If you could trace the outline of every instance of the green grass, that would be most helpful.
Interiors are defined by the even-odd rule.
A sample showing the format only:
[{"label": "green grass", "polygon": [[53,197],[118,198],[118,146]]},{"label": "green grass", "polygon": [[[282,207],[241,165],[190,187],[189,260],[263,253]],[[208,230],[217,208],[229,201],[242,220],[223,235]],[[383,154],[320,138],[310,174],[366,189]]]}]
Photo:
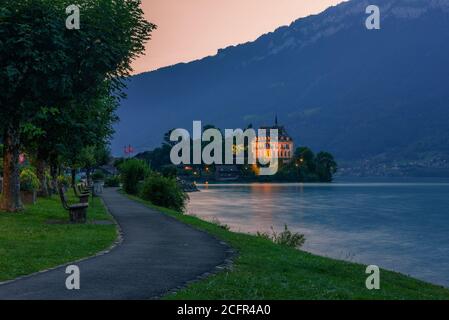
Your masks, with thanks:
[{"label": "green grass", "polygon": [[418,299],[449,299],[449,290],[444,288],[426,283],[394,272],[381,270],[381,290],[370,291],[366,289],[365,282],[368,275],[365,274],[366,266],[358,264],[335,260],[314,255],[290,248],[276,245],[269,241],[255,236],[228,231],[212,223],[206,222],[193,216],[183,215],[167,209],[154,206],[150,203],[136,197],[128,196],[132,199],[145,204],[196,228],[206,231],[220,239],[225,241],[238,251],[238,255],[231,270],[225,271],[193,284],[175,294],[169,295],[165,299],[198,299],[202,300],[215,299],[229,300],[240,299],[283,299],[287,300],[302,299],[399,299],[403,300]]},{"label": "green grass", "polygon": [[[0,282],[9,280],[91,256],[111,246],[117,237],[116,225],[94,225],[46,224],[50,220],[68,221],[68,212],[63,209],[58,197],[54,196],[50,199],[39,199],[36,205],[27,207],[23,212],[14,214],[0,212]],[[93,203],[91,199],[88,211],[89,220],[112,220],[100,199],[96,197]],[[77,201],[69,191],[69,204]]]}]

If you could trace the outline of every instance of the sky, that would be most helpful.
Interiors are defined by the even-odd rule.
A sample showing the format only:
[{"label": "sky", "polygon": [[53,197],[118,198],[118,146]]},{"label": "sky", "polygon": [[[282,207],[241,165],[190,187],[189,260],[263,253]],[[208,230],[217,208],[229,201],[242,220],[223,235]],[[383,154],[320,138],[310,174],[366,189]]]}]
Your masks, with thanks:
[{"label": "sky", "polygon": [[182,62],[187,62],[216,54],[218,49],[254,40],[263,34],[270,32],[281,26],[288,25],[298,18],[321,12],[328,7],[342,2],[342,0],[142,0],[146,18],[157,25],[158,29],[153,34],[152,39],[147,45],[146,54],[135,61],[134,66],[134,74],[152,70]]}]

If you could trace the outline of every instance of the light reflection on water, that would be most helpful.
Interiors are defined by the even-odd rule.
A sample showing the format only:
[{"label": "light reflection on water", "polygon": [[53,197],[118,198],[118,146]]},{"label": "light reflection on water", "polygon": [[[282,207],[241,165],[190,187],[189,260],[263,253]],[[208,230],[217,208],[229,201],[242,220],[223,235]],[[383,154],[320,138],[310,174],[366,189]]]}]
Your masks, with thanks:
[{"label": "light reflection on water", "polygon": [[236,184],[200,186],[201,192],[192,194],[188,212],[208,220],[218,219],[222,223],[229,225],[235,231],[254,233],[258,231],[269,231],[272,226],[279,231],[287,224],[290,229],[305,234],[307,239],[304,249],[317,254],[368,264],[373,264],[414,276],[421,279],[449,287],[449,183],[379,183],[291,184],[256,184],[250,185]]}]

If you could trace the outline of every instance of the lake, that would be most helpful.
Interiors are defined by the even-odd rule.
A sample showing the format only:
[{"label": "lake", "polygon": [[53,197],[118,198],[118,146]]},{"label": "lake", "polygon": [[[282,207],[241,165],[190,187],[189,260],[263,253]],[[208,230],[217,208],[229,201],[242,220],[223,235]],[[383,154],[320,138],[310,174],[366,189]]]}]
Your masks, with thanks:
[{"label": "lake", "polygon": [[270,231],[271,227],[280,232],[286,224],[290,230],[302,233],[306,236],[306,243],[303,249],[313,253],[334,258],[378,266],[403,273],[430,282],[449,287],[449,182],[347,182],[343,181],[331,184],[254,184],[250,185],[234,184],[199,186],[201,192],[190,194],[191,199],[188,209],[188,213],[210,221],[217,220],[230,226],[233,231],[252,233],[259,231]]}]

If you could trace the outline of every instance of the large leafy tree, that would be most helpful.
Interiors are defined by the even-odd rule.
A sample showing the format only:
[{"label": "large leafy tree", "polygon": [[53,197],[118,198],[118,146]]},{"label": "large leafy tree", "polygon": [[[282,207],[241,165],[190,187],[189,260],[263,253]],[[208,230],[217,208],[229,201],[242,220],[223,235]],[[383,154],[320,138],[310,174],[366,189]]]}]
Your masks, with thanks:
[{"label": "large leafy tree", "polygon": [[64,117],[71,113],[87,112],[96,105],[91,101],[98,99],[106,80],[109,84],[109,96],[117,95],[124,86],[123,80],[131,73],[131,61],[144,51],[144,45],[155,26],[144,19],[139,0],[78,0],[82,15],[81,30],[66,30],[65,25],[65,9],[73,1],[57,0],[17,0],[0,2],[0,88],[0,125],[3,131],[4,153],[3,161],[4,171],[3,190],[1,208],[12,212],[21,209],[18,159],[22,144],[21,133],[24,127],[31,127],[38,131],[43,121],[35,121],[36,117],[46,112],[51,108],[55,114]]},{"label": "large leafy tree", "polygon": [[63,143],[59,145],[60,155],[58,159],[71,168],[73,173],[76,168],[86,168],[89,174],[91,168],[101,164],[100,161],[104,156],[108,147],[109,139],[114,132],[112,124],[118,120],[115,111],[117,107],[117,103],[116,98],[104,95],[93,101],[93,107],[86,112],[78,113],[78,119],[72,117],[72,126],[66,127],[61,136],[71,143]]},{"label": "large leafy tree", "polygon": [[321,182],[332,182],[333,178],[333,176],[337,171],[337,164],[332,154],[331,154],[327,152],[322,152],[318,153],[315,159],[316,166],[316,170]]},{"label": "large leafy tree", "polygon": [[[34,155],[35,163],[38,177],[41,183],[40,196],[48,195],[46,171],[50,166],[54,183],[56,176],[57,168],[62,164],[69,166],[74,173],[77,168],[89,168],[94,166],[85,164],[91,163],[90,158],[85,156],[93,152],[86,152],[86,149],[93,150],[97,153],[106,150],[108,142],[114,131],[112,125],[117,119],[115,112],[118,105],[117,99],[108,95],[105,89],[104,94],[93,100],[89,106],[80,106],[73,111],[69,108],[61,109],[48,109],[38,114],[31,124],[23,130],[24,142],[27,148],[27,152]],[[100,158],[96,153],[94,159]]]},{"label": "large leafy tree", "polygon": [[64,86],[65,80],[63,68],[66,60],[63,35],[60,24],[64,20],[58,19],[57,9],[53,6],[47,5],[42,1],[3,1],[0,10],[0,88],[0,115],[4,146],[3,158],[4,174],[1,207],[6,210],[13,211],[21,209],[19,171],[18,161],[21,145],[21,128],[30,119],[47,103],[54,103],[53,97],[62,96],[65,90]]}]

